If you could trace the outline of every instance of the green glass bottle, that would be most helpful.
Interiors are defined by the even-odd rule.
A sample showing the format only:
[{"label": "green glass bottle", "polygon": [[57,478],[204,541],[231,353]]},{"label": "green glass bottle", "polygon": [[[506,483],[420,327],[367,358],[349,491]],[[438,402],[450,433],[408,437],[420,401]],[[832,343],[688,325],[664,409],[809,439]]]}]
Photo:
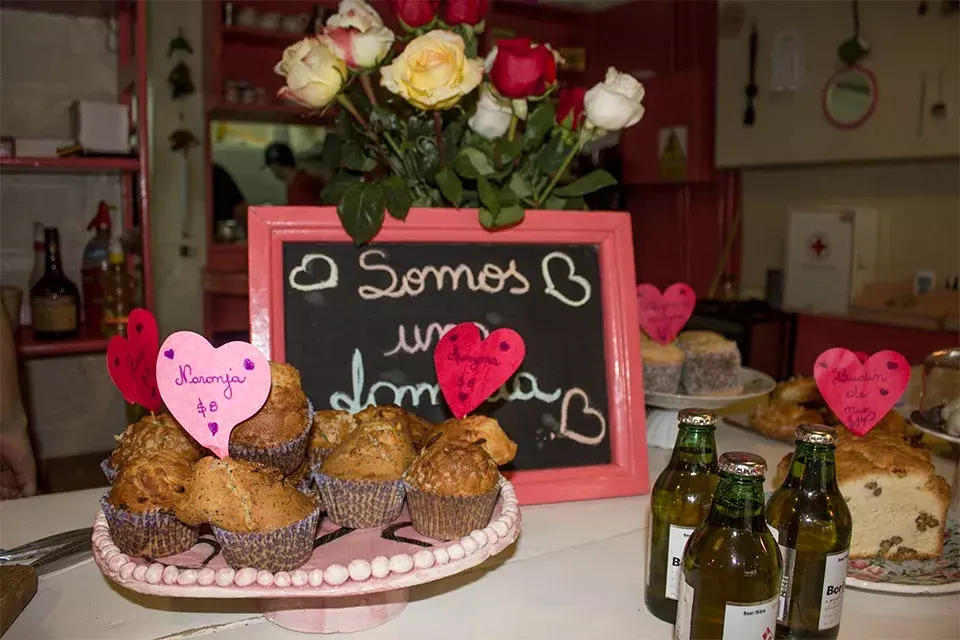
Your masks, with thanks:
[{"label": "green glass bottle", "polygon": [[675,640],[774,640],[781,579],[781,564],[779,551],[765,521],[763,483],[766,467],[765,459],[750,453],[731,452],[720,455],[718,484],[709,513],[688,541],[682,563],[683,571],[674,636]]},{"label": "green glass bottle", "polygon": [[796,447],[787,477],[769,500],[767,507],[767,521],[773,535],[778,542],[783,560],[783,574],[778,615],[777,638],[803,639],[810,638],[834,640],[838,637],[848,557],[852,531],[851,514],[838,488],[835,459],[836,428],[820,425],[801,425],[796,432]]},{"label": "green glass bottle", "polygon": [[686,541],[706,516],[718,481],[718,475],[715,433],[716,416],[713,412],[697,409],[679,411],[679,430],[670,462],[655,482],[651,497],[651,517],[649,522],[646,567],[645,602],[649,611],[662,620],[673,623],[676,617],[683,551]]}]

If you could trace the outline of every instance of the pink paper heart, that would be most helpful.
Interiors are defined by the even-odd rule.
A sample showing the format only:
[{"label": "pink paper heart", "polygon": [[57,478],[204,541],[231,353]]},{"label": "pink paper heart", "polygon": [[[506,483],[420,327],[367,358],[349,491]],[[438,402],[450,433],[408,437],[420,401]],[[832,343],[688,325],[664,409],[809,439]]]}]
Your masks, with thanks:
[{"label": "pink paper heart", "polygon": [[159,412],[162,407],[162,401],[157,384],[156,371],[156,361],[159,337],[157,323],[152,314],[144,309],[134,309],[129,315],[127,329],[128,337],[114,336],[109,341],[106,354],[107,367],[109,375],[128,403],[140,405],[153,412]]},{"label": "pink paper heart", "polygon": [[270,392],[271,378],[269,363],[262,353],[247,342],[232,342],[214,349],[204,337],[192,332],[177,332],[169,336],[164,342],[156,359],[156,368],[159,391],[169,411],[195,440],[222,458],[228,456],[229,436],[234,427],[256,413],[263,406]]},{"label": "pink paper heart", "polygon": [[893,407],[902,395],[910,380],[910,365],[902,355],[892,350],[879,351],[868,358],[862,363],[855,353],[843,348],[835,348],[822,352],[814,364],[814,377],[822,396],[831,410],[850,431],[861,436],[870,431]]},{"label": "pink paper heart", "polygon": [[637,287],[637,294],[640,326],[652,339],[661,344],[668,344],[673,341],[686,324],[695,309],[696,295],[691,287],[683,283],[673,283],[661,294],[658,288],[649,284],[642,284]]},{"label": "pink paper heart", "polygon": [[500,388],[519,367],[525,355],[525,344],[520,335],[511,329],[497,329],[482,341],[479,328],[474,323],[462,323],[453,328],[441,337],[434,351],[434,360],[439,386],[454,416],[460,419],[479,406]]}]

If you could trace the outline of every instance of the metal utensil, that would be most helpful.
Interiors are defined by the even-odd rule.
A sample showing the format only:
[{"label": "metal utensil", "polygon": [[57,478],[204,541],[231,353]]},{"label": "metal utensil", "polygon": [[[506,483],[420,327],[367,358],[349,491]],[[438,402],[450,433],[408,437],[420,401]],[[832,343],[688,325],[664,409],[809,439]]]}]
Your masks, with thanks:
[{"label": "metal utensil", "polygon": [[86,527],[52,535],[21,545],[9,550],[0,549],[0,564],[11,563],[28,563],[43,555],[79,541],[90,541],[92,534],[92,527]]},{"label": "metal utensil", "polygon": [[42,556],[29,565],[41,576],[83,562],[92,556],[92,541],[88,538],[82,538]]},{"label": "metal utensil", "polygon": [[943,99],[943,88],[944,70],[940,69],[938,72],[938,97],[937,102],[932,105],[931,110],[931,117],[938,120],[942,119],[946,117],[946,105]]}]

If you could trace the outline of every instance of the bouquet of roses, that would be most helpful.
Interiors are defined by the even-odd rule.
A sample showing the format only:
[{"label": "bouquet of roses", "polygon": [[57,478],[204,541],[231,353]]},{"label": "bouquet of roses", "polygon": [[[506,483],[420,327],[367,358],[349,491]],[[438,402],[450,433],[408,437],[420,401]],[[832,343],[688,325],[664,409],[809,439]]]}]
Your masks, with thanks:
[{"label": "bouquet of roses", "polygon": [[643,116],[643,87],[637,80],[610,67],[604,81],[589,89],[557,87],[558,54],[548,45],[521,38],[499,40],[486,59],[476,58],[478,34],[482,33],[489,0],[428,0],[395,0],[391,2],[406,33],[399,38],[365,0],[342,0],[338,12],[330,17],[322,31],[287,48],[275,70],[287,80],[279,95],[318,112],[337,103],[341,108],[335,133],[324,144],[324,160],[336,169],[323,194],[324,203],[335,204],[343,227],[358,244],[371,241],[381,229],[386,213],[403,221],[411,206],[430,207],[446,206],[478,208],[480,224],[492,231],[521,223],[525,209],[585,209],[584,195],[616,183],[612,175],[599,169],[579,178],[569,175],[570,165],[586,143],[606,133],[635,125]]}]

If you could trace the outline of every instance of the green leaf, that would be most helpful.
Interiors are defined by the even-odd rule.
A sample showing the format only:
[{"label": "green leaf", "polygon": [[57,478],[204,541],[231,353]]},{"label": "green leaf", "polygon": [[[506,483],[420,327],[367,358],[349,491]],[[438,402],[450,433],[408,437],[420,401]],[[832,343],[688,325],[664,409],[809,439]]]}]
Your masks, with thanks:
[{"label": "green leaf", "polygon": [[500,213],[501,205],[497,191],[486,178],[480,177],[477,181],[479,197],[484,207],[490,211],[495,218]]},{"label": "green leaf", "polygon": [[412,205],[410,193],[404,180],[398,176],[394,175],[387,178],[383,181],[383,190],[385,205],[388,213],[394,218],[400,220],[405,220]]},{"label": "green leaf", "polygon": [[369,119],[371,125],[380,130],[393,131],[399,131],[401,127],[400,119],[395,112],[380,106],[373,108],[370,114]]},{"label": "green leaf", "polygon": [[456,207],[460,206],[463,196],[463,187],[461,182],[454,171],[449,165],[445,165],[435,174],[435,181],[444,197]]},{"label": "green leaf", "polygon": [[503,228],[517,224],[523,220],[525,215],[525,212],[523,208],[517,205],[513,205],[508,207],[503,207],[497,217],[496,221],[498,228]]},{"label": "green leaf", "polygon": [[555,211],[564,210],[566,207],[566,200],[553,192],[542,205],[543,210],[550,210]]},{"label": "green leaf", "polygon": [[536,169],[542,173],[553,173],[559,170],[570,152],[570,148],[566,146],[560,136],[555,136],[542,148],[537,156],[535,164]]},{"label": "green leaf", "polygon": [[523,135],[523,148],[531,152],[541,145],[544,138],[555,124],[555,109],[552,102],[544,102],[539,105],[528,118]]},{"label": "green leaf", "polygon": [[519,197],[511,191],[509,187],[504,187],[499,194],[499,200],[501,207],[507,207],[519,204]]},{"label": "green leaf", "polygon": [[532,195],[532,191],[524,178],[519,173],[514,173],[510,178],[506,188],[518,198],[524,198]]},{"label": "green leaf", "polygon": [[373,170],[376,166],[376,161],[367,156],[361,144],[349,140],[341,149],[341,163],[343,167],[355,171],[365,172]]},{"label": "green leaf", "polygon": [[567,210],[578,210],[580,211],[589,210],[586,201],[581,197],[570,197],[572,198],[567,198],[564,207]]},{"label": "green leaf", "polygon": [[330,205],[334,205],[339,204],[343,197],[345,192],[352,186],[361,182],[361,177],[345,171],[338,171],[332,178],[324,188],[321,195],[322,203]]},{"label": "green leaf", "polygon": [[337,208],[338,215],[345,230],[358,245],[365,244],[371,241],[381,229],[385,216],[383,191],[379,185],[372,183],[358,183],[348,188],[345,193]]},{"label": "green leaf", "polygon": [[522,151],[522,143],[519,139],[509,140],[505,138],[501,138],[496,145],[499,152],[501,165],[505,165],[511,163]]},{"label": "green leaf", "polygon": [[415,147],[418,153],[418,163],[420,171],[418,177],[424,178],[428,178],[436,173],[440,166],[441,162],[439,150],[434,137],[421,137],[416,140]]},{"label": "green leaf", "polygon": [[443,158],[442,159],[444,163],[452,163],[458,153],[461,140],[463,137],[464,127],[462,122],[458,121],[453,121],[445,127],[443,132],[444,148]]},{"label": "green leaf", "polygon": [[416,139],[425,136],[430,136],[434,135],[434,121],[431,114],[429,117],[426,115],[419,116],[415,114],[408,119],[406,137],[409,139]]},{"label": "green leaf", "polygon": [[488,157],[480,150],[472,147],[468,147],[461,150],[454,162],[454,168],[460,176],[470,179],[474,179],[494,173],[494,168]]},{"label": "green leaf", "polygon": [[479,221],[483,227],[489,230],[495,230],[496,226],[495,218],[491,212],[486,209],[481,208],[479,212]]},{"label": "green leaf", "polygon": [[603,188],[615,185],[617,181],[611,174],[602,169],[598,169],[578,179],[574,182],[561,188],[557,188],[554,192],[557,196],[566,197],[582,196]]}]

